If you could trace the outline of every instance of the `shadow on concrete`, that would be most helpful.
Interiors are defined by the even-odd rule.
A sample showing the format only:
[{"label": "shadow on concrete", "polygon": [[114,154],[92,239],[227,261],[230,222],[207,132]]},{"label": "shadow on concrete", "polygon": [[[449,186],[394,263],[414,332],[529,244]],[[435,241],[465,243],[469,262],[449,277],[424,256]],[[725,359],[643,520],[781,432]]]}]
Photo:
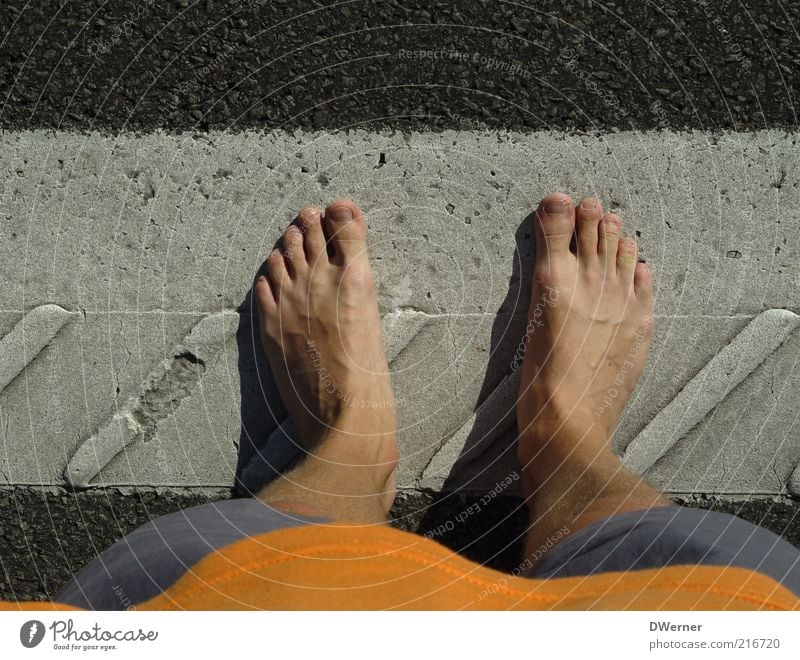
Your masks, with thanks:
[{"label": "shadow on concrete", "polygon": [[[521,361],[520,342],[525,333],[535,250],[533,231],[534,212],[523,219],[515,233],[515,248],[508,291],[498,310],[491,330],[489,359],[475,412],[473,427],[441,490],[424,502],[424,514],[414,516],[412,503],[422,504],[419,498],[399,498],[393,511],[396,518],[415,517],[415,530],[477,562],[502,570],[510,571],[519,563],[528,519],[526,506],[518,494],[520,470],[516,457],[515,386],[503,385],[504,379],[513,378],[517,365]],[[497,486],[486,489],[487,475]],[[508,476],[516,476],[511,487],[507,482]],[[510,397],[501,395],[503,390],[511,393]]]},{"label": "shadow on concrete", "polygon": [[[302,452],[291,436],[278,430],[288,415],[270,371],[268,361],[260,341],[258,309],[254,299],[253,284],[238,307],[239,323],[236,335],[240,384],[241,424],[234,492],[238,496],[252,496],[278,475],[289,469],[301,459]],[[253,282],[261,275],[265,273],[263,264],[254,277]]]}]

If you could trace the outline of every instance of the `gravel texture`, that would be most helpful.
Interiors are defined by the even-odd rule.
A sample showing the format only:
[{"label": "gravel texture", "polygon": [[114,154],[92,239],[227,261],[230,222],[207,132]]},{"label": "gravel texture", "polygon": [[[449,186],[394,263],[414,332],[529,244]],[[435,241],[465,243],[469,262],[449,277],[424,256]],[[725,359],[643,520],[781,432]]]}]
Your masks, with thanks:
[{"label": "gravel texture", "polygon": [[136,494],[124,494],[115,490],[83,492],[79,494],[55,491],[49,492],[31,488],[19,487],[0,492],[0,600],[45,600],[53,597],[65,582],[98,554],[128,533],[152,518],[217,499],[219,495],[146,491]]},{"label": "gravel texture", "polygon": [[800,4],[772,1],[717,2],[688,0],[664,3],[570,1],[516,2],[355,0],[351,2],[275,0],[207,2],[138,0],[43,3],[13,0],[0,5],[0,58],[0,125],[6,128],[57,127],[87,129],[239,129],[245,127],[326,129],[361,126],[539,129],[636,129],[674,127],[749,129],[795,125],[800,62],[796,24],[800,15]]}]

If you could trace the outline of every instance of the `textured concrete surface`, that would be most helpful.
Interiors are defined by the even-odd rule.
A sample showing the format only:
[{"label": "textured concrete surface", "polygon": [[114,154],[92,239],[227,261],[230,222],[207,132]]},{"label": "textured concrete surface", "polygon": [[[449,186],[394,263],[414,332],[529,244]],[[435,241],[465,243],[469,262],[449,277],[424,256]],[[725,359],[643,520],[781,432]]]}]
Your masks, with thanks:
[{"label": "textured concrete surface", "polygon": [[739,130],[796,125],[800,75],[797,3],[775,0],[638,2],[574,0],[491,2],[468,0],[217,0],[213,2],[130,0],[49,3],[9,0],[0,5],[0,90],[3,100],[0,123],[8,129],[43,127],[111,130],[284,128],[325,129],[348,127],[579,129],[724,128]]},{"label": "textured concrete surface", "polygon": [[[205,316],[194,326],[186,339],[171,352],[172,357],[165,359],[148,375],[139,395],[116,412],[108,424],[82,443],[65,469],[64,478],[70,487],[88,487],[93,478],[119,454],[135,441],[148,442],[158,433],[160,422],[170,418],[180,424],[182,401],[189,396],[209,365],[225,349],[227,341],[233,338],[239,325],[239,317],[235,312],[229,311]],[[154,463],[176,462],[163,454],[150,457]],[[194,473],[195,478],[201,479],[200,474]]]},{"label": "textured concrete surface", "polygon": [[[791,324],[738,344],[734,340],[754,318],[796,318],[800,269],[798,149],[796,134],[771,130],[752,133],[653,132],[587,135],[456,132],[399,134],[363,132],[117,135],[11,131],[0,139],[2,202],[0,279],[0,371],[10,381],[0,394],[2,483],[56,486],[71,485],[128,485],[174,487],[233,487],[250,490],[287,460],[282,430],[287,418],[258,345],[249,288],[260,263],[298,207],[346,194],[360,201],[368,216],[371,255],[380,287],[380,304],[399,408],[402,488],[486,492],[516,472],[512,410],[516,357],[525,326],[527,286],[534,249],[528,215],[542,193],[555,189],[598,196],[623,215],[629,232],[637,237],[656,278],[656,337],[647,370],[619,428],[616,449],[656,442],[649,478],[673,493],[783,494],[800,457],[797,426],[800,344]],[[650,426],[673,399],[681,418],[676,437],[659,439]]]},{"label": "textured concrete surface", "polygon": [[758,315],[693,378],[681,391],[647,426],[625,449],[624,462],[631,470],[644,474],[681,439],[708,416],[737,386],[763,363],[800,325],[800,317],[789,310],[771,309]]}]

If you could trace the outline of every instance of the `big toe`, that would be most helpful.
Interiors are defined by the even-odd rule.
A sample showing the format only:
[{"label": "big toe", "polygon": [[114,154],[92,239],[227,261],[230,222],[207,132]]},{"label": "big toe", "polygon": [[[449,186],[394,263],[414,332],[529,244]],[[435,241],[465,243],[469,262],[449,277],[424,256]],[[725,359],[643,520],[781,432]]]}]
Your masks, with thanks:
[{"label": "big toe", "polygon": [[568,195],[561,193],[550,193],[541,200],[536,212],[536,219],[537,255],[553,258],[564,257],[570,255],[570,246],[575,230],[575,218],[574,203]]},{"label": "big toe", "polygon": [[332,249],[332,260],[340,265],[365,253],[366,247],[366,235],[364,219],[360,209],[356,204],[349,200],[339,199],[328,205],[325,211],[323,223],[325,234]]}]

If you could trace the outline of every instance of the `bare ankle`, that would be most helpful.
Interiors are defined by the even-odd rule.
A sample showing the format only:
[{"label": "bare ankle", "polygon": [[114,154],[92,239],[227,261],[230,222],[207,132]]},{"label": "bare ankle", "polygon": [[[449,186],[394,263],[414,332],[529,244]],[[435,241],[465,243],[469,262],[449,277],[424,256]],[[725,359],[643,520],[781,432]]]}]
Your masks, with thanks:
[{"label": "bare ankle", "polygon": [[258,494],[257,498],[272,508],[287,514],[307,517],[322,518],[327,518],[326,514],[318,508],[302,502],[289,500],[273,500],[268,495],[264,496],[263,492]]},{"label": "bare ankle", "polygon": [[258,494],[259,499],[271,506],[285,510],[287,505],[293,509],[289,512],[301,515],[317,515],[336,521],[369,524],[385,522],[394,497],[393,482],[391,473],[384,478],[369,465],[364,466],[340,464],[311,455],[293,470],[275,480]]}]

